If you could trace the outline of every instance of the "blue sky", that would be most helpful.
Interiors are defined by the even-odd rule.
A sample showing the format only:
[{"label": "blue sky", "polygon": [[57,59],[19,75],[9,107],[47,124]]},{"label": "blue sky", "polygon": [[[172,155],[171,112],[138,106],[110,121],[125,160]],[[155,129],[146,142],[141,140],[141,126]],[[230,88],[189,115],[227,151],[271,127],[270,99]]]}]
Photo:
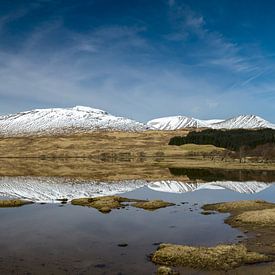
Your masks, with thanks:
[{"label": "blue sky", "polygon": [[103,109],[113,114],[130,117],[142,121],[169,115],[184,115],[207,119],[214,118],[225,118],[241,114],[257,114],[275,123],[274,105],[275,101],[275,2],[266,0],[207,0],[191,0],[187,1],[173,0],[93,0],[89,1],[53,0],[26,1],[22,0],[1,0],[0,8],[0,113],[4,114],[36,108],[59,107],[70,107],[76,105],[83,105]]}]

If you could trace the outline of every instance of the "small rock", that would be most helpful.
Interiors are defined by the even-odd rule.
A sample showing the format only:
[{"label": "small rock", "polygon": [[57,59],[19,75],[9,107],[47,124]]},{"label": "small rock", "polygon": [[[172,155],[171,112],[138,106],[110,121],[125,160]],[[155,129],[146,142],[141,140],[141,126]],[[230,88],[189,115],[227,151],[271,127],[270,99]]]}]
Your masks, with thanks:
[{"label": "small rock", "polygon": [[98,268],[105,268],[107,266],[104,264],[97,264],[93,267]]},{"label": "small rock", "polygon": [[120,247],[127,247],[129,245],[126,243],[121,243],[117,245]]},{"label": "small rock", "polygon": [[201,214],[204,215],[211,215],[216,213],[213,211],[202,211]]}]

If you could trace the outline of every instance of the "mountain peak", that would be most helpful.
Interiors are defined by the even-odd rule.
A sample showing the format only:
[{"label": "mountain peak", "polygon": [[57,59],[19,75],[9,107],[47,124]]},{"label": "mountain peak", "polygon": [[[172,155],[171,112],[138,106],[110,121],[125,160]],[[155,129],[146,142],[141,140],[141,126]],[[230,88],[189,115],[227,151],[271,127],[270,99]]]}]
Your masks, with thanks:
[{"label": "mountain peak", "polygon": [[75,111],[86,112],[92,112],[102,114],[106,114],[106,115],[109,113],[103,110],[89,107],[85,106],[76,106],[71,109]]},{"label": "mountain peak", "polygon": [[227,129],[236,129],[240,128],[247,129],[266,128],[275,128],[275,125],[258,116],[254,115],[241,115],[239,116],[233,117],[226,120],[222,122],[213,124],[211,128],[220,129],[224,128]]}]

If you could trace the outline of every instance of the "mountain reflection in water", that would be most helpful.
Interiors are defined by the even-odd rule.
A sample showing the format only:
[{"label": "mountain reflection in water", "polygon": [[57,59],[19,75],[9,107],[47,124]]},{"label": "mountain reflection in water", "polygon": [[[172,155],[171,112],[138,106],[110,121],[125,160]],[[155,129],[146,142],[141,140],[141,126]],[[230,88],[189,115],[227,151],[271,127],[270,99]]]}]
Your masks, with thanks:
[{"label": "mountain reflection in water", "polygon": [[264,182],[252,181],[222,181],[200,182],[187,182],[175,180],[154,181],[138,180],[115,181],[107,182],[54,177],[0,177],[0,196],[3,197],[27,199],[36,202],[58,202],[62,199],[68,199],[69,201],[75,198],[86,197],[93,197],[119,194],[131,191],[146,186],[152,190],[170,193],[182,193],[205,189],[226,189],[241,193],[245,193],[250,194],[257,193],[271,186],[273,184]]}]

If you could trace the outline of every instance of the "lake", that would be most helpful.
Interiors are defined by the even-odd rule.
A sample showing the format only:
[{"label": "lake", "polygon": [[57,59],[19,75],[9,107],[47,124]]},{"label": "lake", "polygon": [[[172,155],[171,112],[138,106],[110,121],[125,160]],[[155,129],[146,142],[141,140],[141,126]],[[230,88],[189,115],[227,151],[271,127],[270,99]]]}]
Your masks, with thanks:
[{"label": "lake", "polygon": [[[17,198],[33,200],[34,204],[16,208],[0,208],[1,221],[0,226],[0,274],[154,274],[156,267],[150,260],[150,254],[155,251],[160,243],[169,243],[210,246],[222,243],[234,243],[245,237],[239,230],[223,223],[228,214],[201,215],[201,206],[205,204],[225,201],[259,199],[275,202],[275,177],[273,172],[237,171],[229,171],[197,169],[174,168],[169,170],[172,178],[158,181],[140,180],[106,181],[97,181],[90,179],[55,177],[0,177],[0,198]],[[74,198],[103,196],[117,194],[128,198],[143,199],[161,199],[176,204],[170,207],[149,211],[128,206],[124,208],[112,210],[109,214],[104,214],[93,208],[71,205],[69,201]],[[188,270],[188,274],[203,274],[203,272]],[[68,199],[67,204],[62,200]]]}]

